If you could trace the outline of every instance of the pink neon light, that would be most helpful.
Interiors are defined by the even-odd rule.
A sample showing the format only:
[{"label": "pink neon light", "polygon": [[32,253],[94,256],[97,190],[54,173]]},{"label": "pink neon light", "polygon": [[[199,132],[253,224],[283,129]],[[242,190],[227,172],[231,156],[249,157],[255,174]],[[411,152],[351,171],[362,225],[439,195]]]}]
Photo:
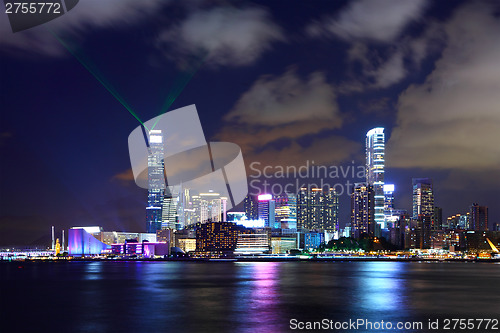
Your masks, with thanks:
[{"label": "pink neon light", "polygon": [[259,201],[267,201],[272,199],[272,195],[270,194],[261,194],[263,195],[259,195],[258,198]]}]

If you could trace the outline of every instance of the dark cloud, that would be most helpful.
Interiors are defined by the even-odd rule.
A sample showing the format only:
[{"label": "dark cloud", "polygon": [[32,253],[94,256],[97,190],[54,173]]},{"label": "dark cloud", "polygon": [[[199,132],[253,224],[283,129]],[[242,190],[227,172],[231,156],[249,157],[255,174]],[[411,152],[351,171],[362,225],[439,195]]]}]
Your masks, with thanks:
[{"label": "dark cloud", "polygon": [[444,28],[446,34],[447,42],[441,58],[436,62],[435,69],[427,78],[423,84],[412,85],[399,96],[397,125],[393,130],[388,144],[387,159],[392,166],[409,167],[464,169],[497,169],[500,164],[500,133],[498,129],[500,122],[500,68],[498,60],[500,56],[500,21],[494,13],[494,8],[484,3],[474,3],[459,9]]},{"label": "dark cloud", "polygon": [[336,128],[340,127],[342,120],[336,100],[334,88],[326,82],[325,75],[320,72],[311,73],[307,79],[303,81],[292,68],[279,77],[269,76],[262,76],[254,83],[250,89],[241,96],[235,106],[225,117],[226,121],[248,124],[270,126],[293,123],[297,121],[312,121],[319,120],[327,122],[327,128]]},{"label": "dark cloud", "polygon": [[426,5],[426,0],[403,1],[395,0],[359,0],[348,3],[350,4],[337,15],[331,16],[319,22],[312,23],[307,29],[308,33],[312,36],[331,34],[350,41],[354,39],[366,40],[387,43],[394,41],[400,35],[407,24],[420,18]]},{"label": "dark cloud", "polygon": [[260,8],[248,8],[240,9],[229,7],[217,7],[208,10],[192,12],[188,17],[177,25],[162,32],[159,37],[158,44],[164,50],[167,57],[180,61],[185,57],[201,54],[206,54],[206,63],[216,66],[225,65],[233,66],[248,65],[256,61],[265,51],[270,49],[273,42],[285,40],[284,35],[280,27],[272,21],[268,12]]}]

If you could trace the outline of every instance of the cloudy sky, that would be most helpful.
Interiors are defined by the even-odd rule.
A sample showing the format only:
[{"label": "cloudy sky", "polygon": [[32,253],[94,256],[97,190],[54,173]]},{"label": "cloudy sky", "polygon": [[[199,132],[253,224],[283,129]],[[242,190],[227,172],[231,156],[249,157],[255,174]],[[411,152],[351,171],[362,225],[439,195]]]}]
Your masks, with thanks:
[{"label": "cloudy sky", "polygon": [[[207,140],[235,142],[242,148],[249,178],[255,177],[252,162],[262,166],[301,166],[312,160],[316,165],[335,166],[363,165],[365,132],[378,125],[386,128],[386,182],[396,183],[396,206],[411,209],[411,177],[433,177],[437,205],[443,207],[444,216],[466,212],[473,201],[489,207],[491,222],[500,223],[499,195],[496,189],[500,184],[500,5],[495,1],[359,0],[355,1],[295,0],[250,1],[84,0],[65,15],[46,24],[13,34],[6,14],[0,14],[0,245],[29,243],[49,234],[51,224],[59,230],[77,225],[100,225],[109,230],[144,231],[146,191],[136,186],[132,180],[127,143],[128,134],[140,124],[123,105],[145,122],[161,112],[196,103]],[[345,194],[340,201],[340,226],[349,221],[349,200]]]}]

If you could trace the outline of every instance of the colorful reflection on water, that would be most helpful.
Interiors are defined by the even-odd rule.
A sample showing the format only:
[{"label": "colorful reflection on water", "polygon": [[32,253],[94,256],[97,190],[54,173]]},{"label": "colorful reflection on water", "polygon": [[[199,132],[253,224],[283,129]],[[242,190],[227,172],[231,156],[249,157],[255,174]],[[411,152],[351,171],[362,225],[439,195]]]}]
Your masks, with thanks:
[{"label": "colorful reflection on water", "polygon": [[[374,321],[405,321],[452,317],[458,315],[464,318],[498,317],[500,300],[500,287],[498,280],[500,265],[455,263],[355,262],[268,262],[250,263],[220,262],[83,262],[27,263],[19,270],[16,265],[0,264],[0,286],[2,322],[6,325],[16,325],[15,332],[52,331],[55,324],[64,327],[63,331],[76,332],[282,332],[289,331],[290,318],[305,321],[319,321],[325,318],[337,321],[362,318]],[[25,312],[18,309],[37,309],[29,312],[31,320],[25,320]]]}]

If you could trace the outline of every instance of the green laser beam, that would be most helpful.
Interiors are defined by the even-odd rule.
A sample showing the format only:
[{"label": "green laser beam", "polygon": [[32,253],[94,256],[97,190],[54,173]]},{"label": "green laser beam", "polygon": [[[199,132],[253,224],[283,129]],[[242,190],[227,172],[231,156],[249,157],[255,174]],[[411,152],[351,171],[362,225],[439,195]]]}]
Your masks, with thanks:
[{"label": "green laser beam", "polygon": [[194,64],[189,71],[185,72],[183,76],[181,77],[182,81],[171,90],[166,99],[160,110],[159,115],[153,124],[150,130],[153,130],[161,118],[167,111],[176,99],[188,84],[204,62],[208,55],[208,52],[203,55],[199,57],[197,63]]},{"label": "green laser beam", "polygon": [[147,129],[145,125],[124,99],[120,96],[118,92],[114,90],[110,83],[105,81],[97,72],[97,70],[91,68],[89,64],[88,64],[79,57],[63,40],[52,31],[47,28],[47,29],[63,46],[66,50],[76,58],[82,66],[100,82],[115,99],[117,99],[134,118],[139,121],[140,124]]}]

